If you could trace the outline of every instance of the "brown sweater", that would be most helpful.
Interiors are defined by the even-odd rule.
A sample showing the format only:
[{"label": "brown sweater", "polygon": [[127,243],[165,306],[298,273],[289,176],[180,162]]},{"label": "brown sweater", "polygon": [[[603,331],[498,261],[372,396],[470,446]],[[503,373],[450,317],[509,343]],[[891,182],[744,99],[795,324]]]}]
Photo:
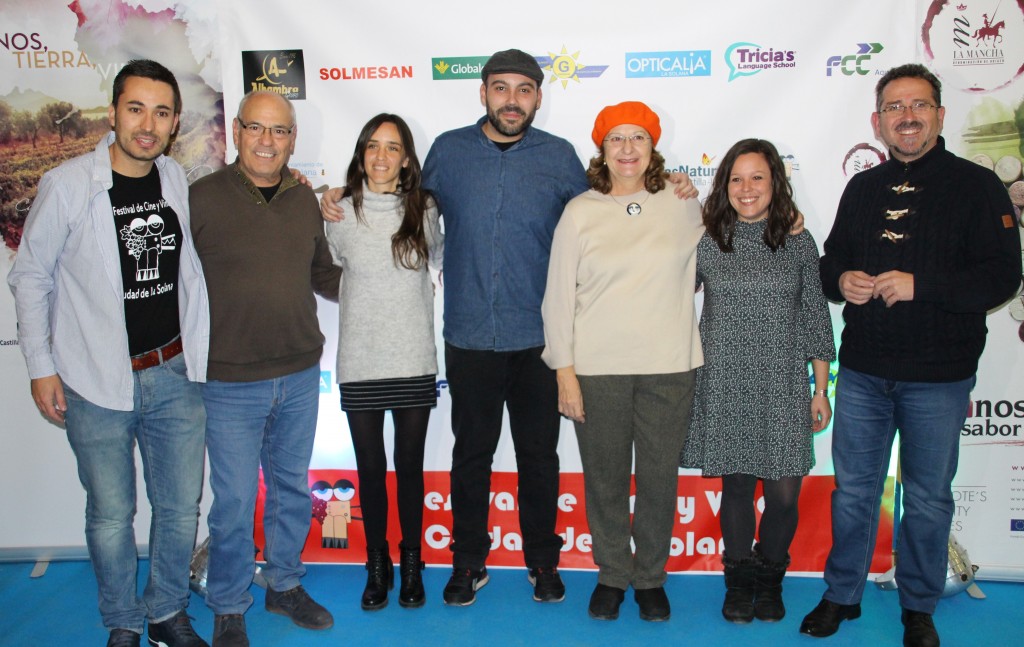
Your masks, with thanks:
[{"label": "brown sweater", "polygon": [[247,382],[276,378],[308,368],[319,361],[325,339],[320,330],[314,292],[336,302],[341,270],[333,265],[324,234],[323,223],[314,193],[283,171],[281,185],[269,204],[238,167],[237,162],[195,182],[190,188],[191,228],[206,279],[210,301],[211,326],[208,379],[235,382]]}]

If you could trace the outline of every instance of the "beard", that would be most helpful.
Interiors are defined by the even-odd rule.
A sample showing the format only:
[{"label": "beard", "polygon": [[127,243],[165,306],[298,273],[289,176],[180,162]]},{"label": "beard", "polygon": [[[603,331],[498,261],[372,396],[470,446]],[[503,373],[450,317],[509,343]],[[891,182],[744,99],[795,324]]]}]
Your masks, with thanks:
[{"label": "beard", "polygon": [[[527,113],[517,106],[506,106],[492,111],[489,107],[487,113],[488,122],[501,134],[508,137],[514,137],[519,135],[525,131],[532,123],[536,114],[536,110],[527,115]],[[513,125],[508,124],[500,120],[501,113],[510,113],[517,114],[523,117],[521,121]]]}]

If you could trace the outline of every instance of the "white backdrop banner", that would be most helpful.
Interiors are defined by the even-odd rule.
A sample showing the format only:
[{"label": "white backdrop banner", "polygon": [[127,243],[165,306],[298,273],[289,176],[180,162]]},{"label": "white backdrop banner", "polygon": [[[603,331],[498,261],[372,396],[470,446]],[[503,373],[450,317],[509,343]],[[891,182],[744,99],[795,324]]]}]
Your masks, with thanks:
[{"label": "white backdrop banner", "polygon": [[[567,139],[585,162],[596,152],[588,134],[601,107],[626,100],[643,100],[661,116],[663,132],[659,148],[671,169],[687,173],[705,196],[722,154],[741,137],[773,140],[787,161],[797,202],[820,248],[849,175],[885,160],[884,146],[874,138],[869,121],[877,78],[892,66],[913,61],[926,62],[943,79],[947,147],[999,171],[1012,195],[1024,196],[1021,180],[1022,70],[1024,63],[1024,11],[1021,0],[952,3],[903,0],[757,2],[745,0],[722,3],[657,0],[631,11],[619,5],[523,2],[506,11],[463,0],[439,3],[394,2],[384,11],[374,4],[312,0],[296,4],[226,0],[215,3],[125,0],[118,15],[91,13],[92,2],[77,2],[78,14],[57,0],[11,1],[0,10],[0,102],[0,125],[0,182],[4,200],[0,224],[8,250],[3,262],[9,267],[35,182],[21,177],[22,160],[43,146],[35,176],[67,156],[62,132],[18,127],[20,111],[38,111],[49,102],[69,101],[87,117],[109,101],[110,67],[131,57],[156,57],[203,91],[185,95],[185,105],[211,124],[203,160],[176,154],[197,176],[235,157],[231,142],[220,139],[225,122],[203,112],[210,96],[220,98],[228,123],[242,95],[252,89],[272,89],[294,98],[298,122],[298,144],[292,162],[319,188],[341,184],[361,125],[378,112],[397,112],[410,123],[422,162],[436,134],[477,121],[482,114],[479,68],[492,52],[516,46],[535,55],[545,71],[543,102],[534,125]],[[1024,433],[1024,401],[1020,399],[1024,304],[991,313],[989,340],[963,437],[954,529],[985,577],[1024,578]],[[63,433],[42,421],[30,401],[9,291],[0,290],[0,376],[5,417],[1,478],[6,523],[0,525],[0,552],[32,555],[52,546],[83,546],[81,490]],[[305,558],[311,561],[361,561],[363,544],[355,463],[334,380],[338,306],[320,301],[321,326],[326,336],[319,425],[309,481],[351,505],[350,549],[323,549],[322,516],[314,516]],[[718,480],[680,471],[678,516],[670,569],[711,570],[719,565]],[[447,562],[450,524],[447,476],[451,454],[450,407],[442,363],[427,445],[426,556],[432,563]],[[803,520],[794,545],[794,570],[820,572],[829,545],[830,429],[816,437],[817,464],[807,482],[801,504]],[[565,423],[559,447],[563,473],[558,529],[566,538],[563,565],[592,566],[582,502],[582,479],[574,431]],[[514,450],[506,433],[496,455],[491,522],[495,564],[520,564]],[[888,569],[893,499],[888,490],[873,571]],[[61,492],[62,522],[53,519],[51,488]],[[112,51],[93,42],[100,32],[119,45]],[[436,311],[439,348],[443,305],[439,295]],[[66,137],[95,142],[95,130]],[[838,342],[841,310],[832,307]],[[144,542],[146,514],[140,514],[139,536]]]}]

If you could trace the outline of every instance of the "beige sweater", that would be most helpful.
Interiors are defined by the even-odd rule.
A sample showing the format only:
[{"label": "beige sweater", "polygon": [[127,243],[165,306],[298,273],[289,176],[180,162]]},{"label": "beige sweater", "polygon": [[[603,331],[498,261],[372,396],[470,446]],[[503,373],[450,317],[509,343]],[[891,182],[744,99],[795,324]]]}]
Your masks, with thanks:
[{"label": "beige sweater", "polygon": [[[553,369],[574,366],[578,375],[665,374],[692,370],[704,364],[694,305],[696,246],[704,232],[699,203],[696,199],[680,200],[668,188],[652,195],[643,192],[628,196],[609,196],[591,190],[569,201],[554,234],[545,295],[542,306],[546,347],[541,358]],[[634,217],[626,214],[626,206],[633,201],[642,205],[642,212]]]}]

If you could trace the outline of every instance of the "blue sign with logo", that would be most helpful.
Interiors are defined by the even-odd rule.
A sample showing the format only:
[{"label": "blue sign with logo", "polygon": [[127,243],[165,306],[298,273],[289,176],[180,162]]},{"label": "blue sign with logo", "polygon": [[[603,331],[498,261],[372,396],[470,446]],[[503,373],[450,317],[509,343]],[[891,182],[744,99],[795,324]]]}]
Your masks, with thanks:
[{"label": "blue sign with logo", "polygon": [[692,50],[690,51],[632,52],[625,53],[625,74],[626,78],[711,76],[711,50]]}]

